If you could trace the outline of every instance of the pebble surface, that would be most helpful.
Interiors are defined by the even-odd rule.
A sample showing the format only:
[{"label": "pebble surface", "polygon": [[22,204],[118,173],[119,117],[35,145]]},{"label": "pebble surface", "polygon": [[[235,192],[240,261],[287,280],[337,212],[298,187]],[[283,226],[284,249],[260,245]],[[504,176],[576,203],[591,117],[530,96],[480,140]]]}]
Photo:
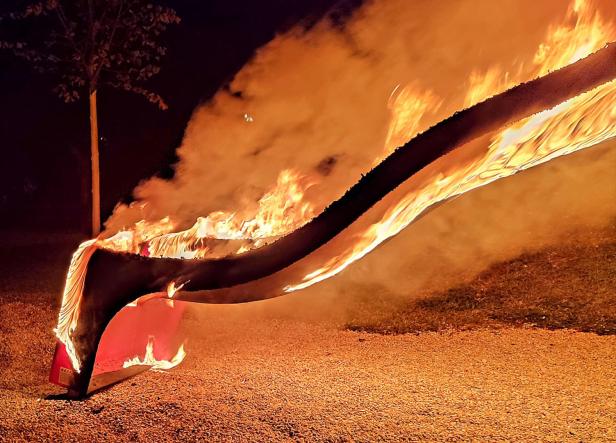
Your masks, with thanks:
[{"label": "pebble surface", "polygon": [[[330,325],[278,319],[253,319],[225,315],[225,308],[209,308],[185,321],[191,332],[187,345],[188,357],[179,367],[169,372],[146,372],[82,401],[49,400],[44,397],[57,391],[45,381],[53,350],[52,328],[54,311],[47,307],[11,301],[0,306],[2,319],[12,318],[12,322],[3,321],[0,330],[0,441],[403,441],[616,441],[616,337],[568,331],[550,331],[521,328],[390,336],[344,331]],[[50,323],[48,330],[41,332],[41,324]]]}]

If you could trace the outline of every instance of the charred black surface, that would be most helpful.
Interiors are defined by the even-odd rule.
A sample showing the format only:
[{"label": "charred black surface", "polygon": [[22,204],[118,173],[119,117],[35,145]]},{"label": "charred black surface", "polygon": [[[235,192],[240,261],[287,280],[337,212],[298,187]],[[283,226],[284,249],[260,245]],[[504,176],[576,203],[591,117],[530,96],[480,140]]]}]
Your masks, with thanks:
[{"label": "charred black surface", "polygon": [[367,174],[340,199],[332,203],[324,212],[307,224],[270,245],[239,255],[220,259],[190,260],[151,258],[100,250],[95,253],[90,262],[80,310],[79,326],[75,332],[74,341],[83,366],[74,389],[78,396],[86,395],[98,343],[106,326],[114,315],[128,303],[145,294],[162,290],[171,280],[186,283],[183,291],[205,291],[198,293],[183,292],[177,298],[195,302],[212,303],[238,303],[275,297],[282,294],[271,290],[281,286],[262,284],[262,280],[283,270],[324,245],[344,230],[381,199],[417,172],[443,155],[484,134],[551,107],[602,84],[616,77],[616,42],[611,44],[584,59],[536,80],[522,84],[452,116],[419,135],[400,148]]}]

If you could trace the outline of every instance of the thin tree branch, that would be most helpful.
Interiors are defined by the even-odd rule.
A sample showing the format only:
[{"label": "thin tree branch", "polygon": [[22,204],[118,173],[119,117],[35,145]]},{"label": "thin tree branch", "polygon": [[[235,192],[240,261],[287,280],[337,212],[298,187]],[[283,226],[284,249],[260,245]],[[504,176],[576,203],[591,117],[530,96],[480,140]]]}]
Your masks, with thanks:
[{"label": "thin tree branch", "polygon": [[102,52],[104,55],[104,59],[101,59],[95,73],[95,80],[98,81],[98,78],[107,58],[108,60],[110,50],[118,27],[124,4],[124,0],[120,0],[117,14],[113,24],[109,39],[104,48]]},{"label": "thin tree branch", "polygon": [[94,33],[94,6],[92,0],[87,0],[88,10],[88,28],[89,42],[87,68],[87,73],[89,80],[90,86],[89,84],[90,91],[88,92],[92,92],[96,87],[93,76],[92,67],[94,62],[93,60],[94,56],[93,55],[95,46]]},{"label": "thin tree branch", "polygon": [[56,14],[59,20],[65,31],[65,34],[68,40],[71,44],[75,52],[79,57],[80,63],[83,68],[87,73],[87,65],[85,61],[85,54],[79,47],[75,41],[73,37],[72,32],[68,24],[68,20],[60,1],[58,1],[56,8]]}]

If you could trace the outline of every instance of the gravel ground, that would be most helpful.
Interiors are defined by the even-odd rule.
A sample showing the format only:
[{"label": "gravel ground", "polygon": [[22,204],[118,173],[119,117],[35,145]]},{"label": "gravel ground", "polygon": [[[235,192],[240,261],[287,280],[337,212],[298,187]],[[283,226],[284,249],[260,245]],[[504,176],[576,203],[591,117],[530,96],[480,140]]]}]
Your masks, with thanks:
[{"label": "gravel ground", "polygon": [[[564,330],[550,331],[525,327],[387,335],[342,330],[335,325],[261,316],[255,319],[247,307],[203,306],[191,307],[184,325],[191,331],[186,361],[172,372],[146,372],[80,402],[46,399],[51,394],[62,392],[46,382],[54,344],[53,327],[62,279],[63,260],[43,266],[35,277],[22,270],[40,248],[19,246],[0,250],[5,272],[0,279],[0,441],[274,441],[296,440],[319,441],[475,441],[616,441],[616,336]],[[16,251],[28,250],[28,260],[22,261]]]},{"label": "gravel ground", "polygon": [[[441,440],[612,441],[616,439],[616,337],[568,331],[509,329],[389,336],[338,330],[329,326],[279,320],[254,322],[244,319],[229,320],[224,308],[209,308],[198,313],[211,319],[189,340],[187,360],[179,367],[168,373],[146,372],[81,402],[44,399],[55,390],[45,382],[53,344],[50,334],[36,340],[41,313],[17,304],[2,307],[3,313],[19,311],[15,322],[26,329],[3,330],[3,343],[12,342],[13,360],[1,373],[0,398],[0,440],[73,441],[96,440],[168,441],[173,440],[257,441],[270,440],[349,441],[386,440]],[[24,340],[29,344],[19,353],[14,351]]]}]

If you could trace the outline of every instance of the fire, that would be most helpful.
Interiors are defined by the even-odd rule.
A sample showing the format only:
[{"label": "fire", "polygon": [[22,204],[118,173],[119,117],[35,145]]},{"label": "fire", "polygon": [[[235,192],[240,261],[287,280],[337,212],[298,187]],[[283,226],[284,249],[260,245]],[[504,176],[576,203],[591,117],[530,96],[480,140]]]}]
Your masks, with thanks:
[{"label": "fire", "polygon": [[536,75],[543,75],[553,70],[575,62],[601,47],[609,40],[614,39],[614,28],[612,24],[605,22],[598,12],[594,11],[589,0],[574,0],[570,8],[564,24],[550,29],[546,41],[539,48],[533,60],[534,65],[538,68]]},{"label": "fire", "polygon": [[177,292],[178,291],[186,284],[184,283],[177,286],[175,282],[171,282],[167,287],[166,291],[167,295],[170,299],[174,297]]},{"label": "fire", "polygon": [[[190,259],[212,256],[212,244],[218,240],[243,240],[232,253],[240,253],[262,245],[302,225],[315,215],[315,210],[312,204],[305,200],[305,191],[317,182],[312,179],[291,169],[286,169],[280,172],[275,186],[260,197],[252,217],[243,218],[233,212],[216,211],[205,217],[200,217],[192,227],[181,232],[173,232],[176,225],[168,216],[154,222],[144,220],[137,222],[129,229],[122,230],[110,237],[93,239],[82,243],[72,257],[67,275],[57,327],[53,330],[57,337],[65,346],[74,370],[79,372],[81,364],[76,354],[71,337],[77,326],[80,300],[84,284],[88,261],[97,248],[102,248],[148,256]],[[172,281],[167,288],[168,305],[173,306],[173,296],[185,283],[178,286]],[[127,307],[134,307],[154,297],[145,295],[137,301],[129,303]]]},{"label": "fire", "polygon": [[[429,207],[437,203],[550,160],[594,145],[616,135],[616,82],[611,82],[524,120],[492,136],[490,143],[483,156],[459,165],[455,171],[439,175],[422,188],[409,193],[385,212],[381,220],[360,233],[346,251],[305,276],[302,281],[285,287],[285,293],[302,289],[335,275],[407,226]],[[314,179],[291,169],[281,170],[274,186],[257,201],[254,208],[240,212],[216,211],[199,218],[189,229],[177,231],[177,225],[169,216],[153,222],[143,220],[109,238],[99,238],[83,243],[74,254],[68,274],[56,334],[64,345],[77,372],[80,366],[70,338],[77,325],[79,305],[88,259],[98,247],[154,257],[191,259],[241,253],[262,246],[303,225],[316,215],[316,209],[306,196],[306,191],[316,183]],[[515,85],[577,61],[616,38],[614,27],[608,23],[584,0],[574,0],[562,25],[550,28],[543,43],[538,48],[530,63],[522,63],[511,73],[496,65],[485,72],[473,71],[469,77],[464,102],[467,107]],[[422,118],[439,109],[443,100],[431,91],[422,90],[414,84],[394,88],[387,105],[392,115],[383,145],[383,154],[377,158],[376,163],[425,128]],[[153,356],[154,337],[150,338],[143,361],[136,357],[126,362],[125,367],[135,364],[157,364]],[[179,363],[185,354],[182,347],[172,361],[158,362],[162,367]],[[171,281],[166,294],[169,303],[181,286]],[[216,247],[224,242],[228,247],[221,253]]]},{"label": "fire", "polygon": [[408,85],[402,88],[398,84],[392,92],[388,104],[388,108],[391,113],[391,118],[385,142],[385,147],[383,155],[376,158],[374,162],[375,165],[379,163],[396,149],[404,144],[413,137],[419,133],[421,120],[426,113],[436,111],[440,107],[441,102],[432,91],[426,91],[420,90],[416,85]]},{"label": "fire", "polygon": [[154,355],[154,346],[155,338],[149,335],[146,347],[145,354],[143,359],[141,359],[137,356],[127,360],[123,364],[123,368],[126,368],[137,365],[142,365],[149,366],[155,370],[168,370],[174,368],[182,362],[186,356],[186,353],[184,349],[184,345],[182,344],[175,355],[171,360],[157,360]]},{"label": "fire", "polygon": [[[302,282],[285,287],[286,293],[305,288],[339,273],[349,265],[367,254],[384,241],[397,234],[414,220],[426,209],[434,204],[555,158],[599,143],[616,135],[616,82],[610,82],[596,89],[522,121],[494,136],[484,157],[446,176],[437,176],[431,184],[407,195],[384,215],[381,221],[369,227],[345,253],[331,259],[322,267],[306,275]],[[533,61],[534,67],[530,77],[536,77],[574,62],[598,49],[616,36],[614,28],[604,22],[599,14],[593,12],[589,4],[582,0],[575,0],[568,13],[567,24],[549,30],[546,40],[538,49]],[[469,105],[501,92],[511,84],[509,73],[497,78],[500,68],[494,67],[481,80],[477,72],[471,75],[471,84],[466,99]],[[393,117],[391,125],[397,126],[397,119]],[[523,79],[518,79],[512,83],[520,83]]]},{"label": "fire", "polygon": [[172,282],[167,285],[166,291],[168,299],[164,301],[168,304],[168,306],[172,308],[175,306],[174,303],[173,298],[176,294],[185,284],[185,283],[180,284],[176,286],[176,283],[172,281]]},{"label": "fire", "polygon": [[[316,182],[292,169],[284,169],[278,176],[276,185],[259,199],[255,213],[251,218],[243,217],[235,212],[216,211],[205,217],[199,217],[191,228],[178,232],[171,232],[173,225],[167,217],[152,225],[157,232],[152,233],[153,229],[144,230],[145,222],[138,222],[133,229],[122,231],[100,245],[118,251],[126,251],[125,244],[131,244],[129,252],[144,253],[149,256],[191,259],[212,256],[212,240],[243,240],[242,244],[230,253],[239,253],[262,245],[301,226],[315,215],[315,210],[312,204],[305,200],[305,191]],[[129,238],[123,243],[113,239],[118,236]]]},{"label": "fire", "polygon": [[67,275],[57,327],[54,330],[57,337],[65,346],[73,367],[75,371],[79,372],[80,368],[80,364],[75,351],[71,337],[77,326],[78,319],[79,305],[83,288],[89,259],[96,249],[96,238],[82,243],[72,257]]},{"label": "fire", "polygon": [[508,72],[503,73],[499,67],[492,67],[483,74],[478,71],[473,71],[469,78],[469,85],[465,100],[465,106],[469,107],[495,94],[506,90],[514,85]]}]

